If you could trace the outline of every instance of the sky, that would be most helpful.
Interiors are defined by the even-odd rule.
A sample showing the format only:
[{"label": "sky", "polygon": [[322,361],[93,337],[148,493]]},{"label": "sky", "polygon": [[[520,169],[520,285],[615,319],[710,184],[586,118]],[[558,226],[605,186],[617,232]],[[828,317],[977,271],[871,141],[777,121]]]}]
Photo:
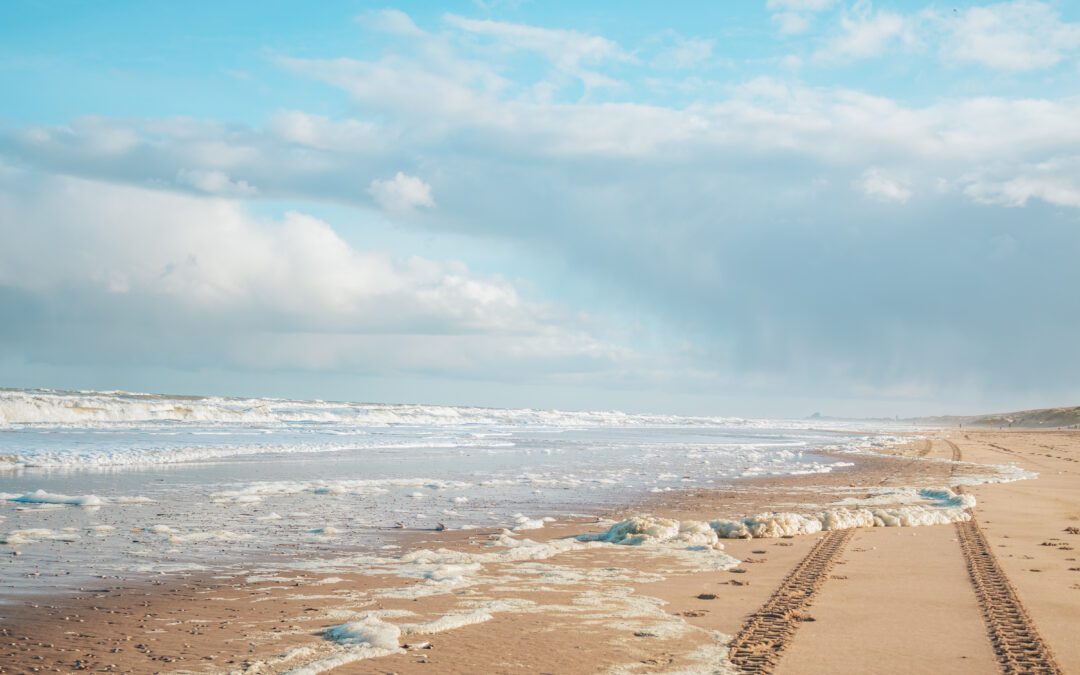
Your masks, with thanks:
[{"label": "sky", "polygon": [[0,387],[38,387],[752,416],[959,414],[1080,403],[1080,3],[1030,0],[949,3],[806,0],[652,3],[479,0],[438,3],[9,0],[0,8]]}]

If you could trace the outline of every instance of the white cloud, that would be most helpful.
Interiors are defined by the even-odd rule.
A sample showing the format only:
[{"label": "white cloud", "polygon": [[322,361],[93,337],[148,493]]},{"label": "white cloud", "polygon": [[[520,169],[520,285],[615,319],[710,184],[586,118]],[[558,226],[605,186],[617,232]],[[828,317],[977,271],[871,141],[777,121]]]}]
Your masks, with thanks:
[{"label": "white cloud", "polygon": [[[561,162],[635,159],[707,169],[719,156],[732,166],[749,157],[786,159],[793,153],[829,167],[858,172],[869,166],[895,166],[907,175],[920,175],[924,166],[933,166],[934,176],[952,184],[994,165],[993,181],[1001,183],[1054,156],[1080,154],[1080,98],[1047,99],[957,98],[922,106],[907,106],[893,100],[844,89],[816,88],[764,77],[733,88],[727,97],[711,103],[679,107],[631,103],[567,104],[499,97],[483,91],[483,82],[442,80],[420,62],[396,60],[371,63],[335,60],[302,62],[296,68],[349,90],[361,107],[388,121],[333,120],[303,113],[284,113],[265,130],[209,124],[95,120],[8,134],[5,140],[26,163],[50,170],[135,183],[174,184],[180,171],[221,172],[241,176],[265,198],[298,196],[364,205],[365,193],[355,185],[356,175],[379,177],[367,190],[385,209],[428,209],[437,201],[425,181],[397,172],[417,157],[438,158],[447,142],[467,149],[472,162],[513,162],[523,167],[573,168]],[[97,141],[98,136],[129,138],[127,153]],[[439,79],[447,89],[401,86],[422,78]],[[439,196],[440,210],[459,197],[454,193]],[[439,175],[455,178],[446,165]]]},{"label": "white cloud", "polygon": [[795,11],[818,12],[826,10],[835,4],[835,0],[767,0],[766,7],[770,10],[784,10]]},{"label": "white cloud", "polygon": [[258,189],[247,182],[242,180],[235,181],[226,173],[219,170],[182,169],[178,172],[177,180],[180,184],[187,185],[203,192],[210,194],[224,196],[253,196],[258,194]]},{"label": "white cloud", "polygon": [[863,193],[867,196],[882,202],[905,203],[914,195],[906,183],[890,176],[884,170],[874,167],[863,172],[857,184]]},{"label": "white cloud", "polygon": [[385,132],[372,123],[349,119],[337,121],[323,116],[306,113],[302,111],[283,111],[271,118],[270,129],[284,141],[323,150],[363,149],[370,150],[383,148],[389,139]]},{"label": "white cloud", "polygon": [[[584,329],[587,321],[557,308],[523,299],[515,286],[501,278],[474,274],[463,263],[414,257],[402,259],[350,247],[326,222],[293,211],[278,219],[256,219],[235,201],[66,178],[32,178],[25,175],[0,185],[0,235],[7,244],[0,251],[0,302],[22,292],[29,302],[61,303],[55,307],[84,307],[107,312],[103,318],[68,309],[46,326],[23,325],[23,331],[46,330],[40,348],[72,349],[64,335],[79,335],[79,355],[98,347],[121,359],[124,343],[134,340],[147,349],[142,357],[166,363],[189,348],[208,350],[198,358],[237,365],[314,368],[357,367],[367,371],[426,370],[485,377],[500,371],[544,377],[545,368],[557,373],[578,361],[609,365],[631,355],[629,351],[595,338]],[[58,352],[51,357],[65,359],[71,355]]]},{"label": "white cloud", "polygon": [[772,19],[777,25],[781,35],[794,35],[803,33],[809,30],[813,15],[824,11],[830,8],[835,4],[835,0],[767,0],[766,6],[772,15]]},{"label": "white cloud", "polygon": [[[521,284],[475,273],[455,262],[392,258],[346,245],[326,224],[298,213],[269,221],[253,217],[233,201],[108,185],[175,186],[180,175],[228,192],[241,176],[264,200],[380,206],[399,214],[436,205],[430,185],[400,170],[410,166],[437,185],[438,207],[410,237],[462,236],[480,266],[505,264],[502,247],[513,248],[561,292],[624,296],[650,334],[634,344],[664,345],[671,331],[693,344],[685,359],[705,390],[718,370],[743,383],[851,379],[903,382],[991,371],[1001,353],[974,354],[969,345],[984,342],[986,308],[1018,282],[1037,287],[1042,269],[1029,266],[1047,247],[1067,251],[1071,236],[1015,209],[971,207],[970,202],[1019,207],[1043,202],[1080,208],[1078,172],[1070,157],[1080,156],[1080,98],[950,97],[914,104],[840,87],[813,87],[790,80],[707,81],[676,96],[569,102],[560,93],[567,76],[536,83],[514,69],[512,40],[498,22],[414,37],[372,59],[281,59],[290,69],[348,91],[356,119],[334,119],[299,111],[280,113],[264,129],[192,120],[87,120],[0,134],[2,153],[23,169],[96,179],[54,183],[54,192],[28,201],[30,191],[13,188],[0,197],[3,242],[15,242],[0,255],[0,302],[19,309],[23,293],[49,303],[37,314],[59,317],[83,307],[117,326],[119,335],[97,333],[101,350],[125,344],[123,331],[169,340],[174,351],[225,335],[230,343],[198,348],[257,366],[451,370],[471,376],[520,368],[569,375],[602,363],[624,375],[640,364],[602,335],[589,320],[524,299]],[[888,317],[861,312],[860,300],[898,297],[910,291],[910,260],[919,255],[936,259],[924,281],[935,302],[972,311],[943,330],[925,330],[943,315],[902,301]],[[984,256],[964,254],[1008,233],[1029,267],[984,277],[984,266],[954,269]],[[822,270],[844,269],[854,252],[874,265],[862,289]],[[603,74],[622,60],[580,56],[561,63]],[[1046,337],[1023,332],[1040,321],[1018,321],[1007,329],[1011,343],[1038,343]],[[893,205],[919,199],[920,217],[853,198],[853,190]],[[949,283],[962,273],[985,289],[971,302]],[[541,42],[566,36],[526,32],[531,52],[547,54]],[[876,53],[877,39],[850,43],[848,56]],[[939,248],[925,252],[927,233],[948,231]],[[13,327],[0,322],[0,352],[8,348]],[[670,370],[666,380],[685,390],[682,371]],[[150,334],[139,322],[173,322]],[[1037,387],[1047,371],[1024,367]],[[847,19],[872,23],[881,15],[867,12]],[[908,39],[883,29],[888,46]],[[1066,288],[1077,275],[1058,264]],[[35,336],[60,335],[68,324]],[[1039,304],[1022,309],[1036,317]]]},{"label": "white cloud", "polygon": [[938,17],[948,28],[947,38],[943,48],[944,57],[954,61],[975,63],[993,69],[1018,72],[1049,68],[1058,64],[1069,54],[1080,50],[1080,23],[1064,22],[1055,8],[1047,3],[1030,0],[1018,0],[986,6],[969,7],[957,16]]},{"label": "white cloud", "polygon": [[712,58],[716,40],[681,36],[673,33],[670,37],[670,44],[660,52],[653,61],[653,65],[661,68],[684,69],[694,68],[707,62]]},{"label": "white cloud", "polygon": [[846,61],[870,58],[880,56],[889,48],[895,44],[910,46],[916,43],[916,32],[913,20],[900,14],[885,10],[873,11],[868,3],[857,3],[853,12],[844,14],[840,21],[840,33],[829,40],[823,48],[817,52],[816,59],[823,61]]},{"label": "white cloud", "polygon": [[364,13],[357,17],[357,21],[375,30],[389,34],[404,36],[417,37],[425,35],[425,32],[418,27],[409,15],[402,11],[395,9],[383,9]]},{"label": "white cloud", "polygon": [[1057,206],[1080,207],[1080,156],[1063,158],[1057,158],[1032,165],[1022,166],[1004,177],[985,174],[968,179],[963,192],[976,202],[1011,207],[1022,207],[1035,198]]},{"label": "white cloud", "polygon": [[773,20],[778,26],[779,31],[781,35],[795,35],[804,33],[808,31],[810,27],[810,21],[805,14],[794,12],[781,12],[773,15]]},{"label": "white cloud", "polygon": [[447,24],[468,34],[490,38],[501,48],[511,51],[531,51],[544,56],[558,72],[578,78],[587,88],[610,87],[618,85],[616,80],[590,67],[613,62],[631,62],[635,60],[632,54],[625,51],[615,42],[606,38],[570,30],[544,28],[530,25],[488,20],[476,20],[448,13],[444,18]]},{"label": "white cloud", "polygon": [[376,202],[383,210],[393,213],[409,213],[420,207],[427,208],[435,208],[435,203],[430,186],[418,177],[409,175],[399,171],[391,179],[375,179],[371,181],[368,191]]}]

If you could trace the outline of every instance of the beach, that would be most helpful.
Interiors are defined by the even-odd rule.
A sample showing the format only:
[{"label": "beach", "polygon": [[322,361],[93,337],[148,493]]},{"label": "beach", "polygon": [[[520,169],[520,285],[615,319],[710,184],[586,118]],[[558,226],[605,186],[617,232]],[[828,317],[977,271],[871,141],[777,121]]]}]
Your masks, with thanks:
[{"label": "beach", "polygon": [[451,2],[8,2],[0,8],[0,333],[0,675],[74,672],[194,675],[852,675],[1080,673],[1080,55],[1080,1],[760,0],[754,2],[596,3],[466,0]]},{"label": "beach", "polygon": [[[1080,671],[1080,649],[1072,636],[1080,614],[1079,511],[1074,497],[1080,478],[1080,433],[1048,431],[922,431],[909,441],[848,457],[853,465],[829,473],[743,479],[730,486],[662,492],[593,517],[569,518],[517,533],[500,529],[405,533],[400,552],[389,558],[366,553],[262,565],[255,562],[240,572],[187,572],[84,587],[73,594],[22,597],[4,607],[2,665],[6,672],[91,670],[114,672],[573,673],[750,672],[995,672],[1006,668],[1009,636],[999,637],[974,584],[963,542],[968,521],[921,526],[859,527],[746,539],[713,538],[692,527],[673,534],[661,519],[699,523],[765,512],[812,513],[824,507],[856,510],[897,498],[892,489],[952,485],[977,504],[969,511],[1023,612],[1020,629],[1034,631],[1048,672]],[[630,532],[644,535],[637,545],[611,541],[612,525],[647,513],[655,519]],[[988,484],[982,465],[1011,465],[1039,476]],[[787,607],[779,624],[760,626],[763,607]],[[582,541],[579,535],[606,533],[610,541]]]}]

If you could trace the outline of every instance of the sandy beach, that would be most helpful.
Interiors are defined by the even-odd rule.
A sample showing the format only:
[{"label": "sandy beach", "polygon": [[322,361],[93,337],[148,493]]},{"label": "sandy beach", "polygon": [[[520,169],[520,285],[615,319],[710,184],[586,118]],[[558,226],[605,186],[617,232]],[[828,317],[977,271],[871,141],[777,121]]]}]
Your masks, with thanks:
[{"label": "sandy beach", "polygon": [[[870,527],[777,538],[727,539],[705,559],[678,547],[616,546],[576,541],[572,535],[602,531],[604,525],[579,519],[555,523],[509,541],[497,531],[410,534],[401,557],[439,554],[436,566],[419,566],[415,578],[361,557],[303,562],[288,570],[263,568],[256,562],[240,575],[177,575],[83,590],[75,596],[22,597],[3,608],[1,672],[126,672],[557,673],[766,672],[793,673],[1010,672],[1009,636],[996,636],[969,569],[960,523],[919,527]],[[1039,474],[1035,479],[960,488],[975,496],[974,521],[1022,608],[1021,628],[1037,635],[1042,672],[1080,672],[1080,647],[1073,637],[1080,613],[1079,523],[1080,433],[1048,431],[950,431],[888,449],[887,456],[858,456],[850,469],[829,474],[743,481],[733,488],[670,493],[607,515],[613,522],[636,513],[696,522],[768,511],[805,511],[893,486],[947,484],[980,474],[976,464],[1012,464]]]},{"label": "sandy beach", "polygon": [[0,674],[79,672],[194,675],[732,675],[1080,674],[1080,43],[1080,0],[775,0],[663,3],[456,0],[451,2],[112,2],[9,0],[0,4],[0,367]]}]

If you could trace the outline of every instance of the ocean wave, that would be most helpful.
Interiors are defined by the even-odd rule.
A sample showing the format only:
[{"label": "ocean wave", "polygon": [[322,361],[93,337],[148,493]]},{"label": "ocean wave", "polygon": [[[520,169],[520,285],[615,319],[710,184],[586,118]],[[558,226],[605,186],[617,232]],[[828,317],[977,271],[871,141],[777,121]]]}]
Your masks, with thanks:
[{"label": "ocean wave", "polygon": [[321,424],[351,427],[426,426],[432,427],[474,425],[480,426],[603,427],[697,426],[788,428],[792,424],[732,417],[696,417],[654,414],[634,414],[615,411],[572,411],[529,409],[508,409],[412,404],[387,404],[310,401],[267,398],[192,397],[122,392],[36,390],[0,390],[0,426],[36,425],[75,426],[79,427],[163,423],[190,423],[240,425],[270,425]]}]

